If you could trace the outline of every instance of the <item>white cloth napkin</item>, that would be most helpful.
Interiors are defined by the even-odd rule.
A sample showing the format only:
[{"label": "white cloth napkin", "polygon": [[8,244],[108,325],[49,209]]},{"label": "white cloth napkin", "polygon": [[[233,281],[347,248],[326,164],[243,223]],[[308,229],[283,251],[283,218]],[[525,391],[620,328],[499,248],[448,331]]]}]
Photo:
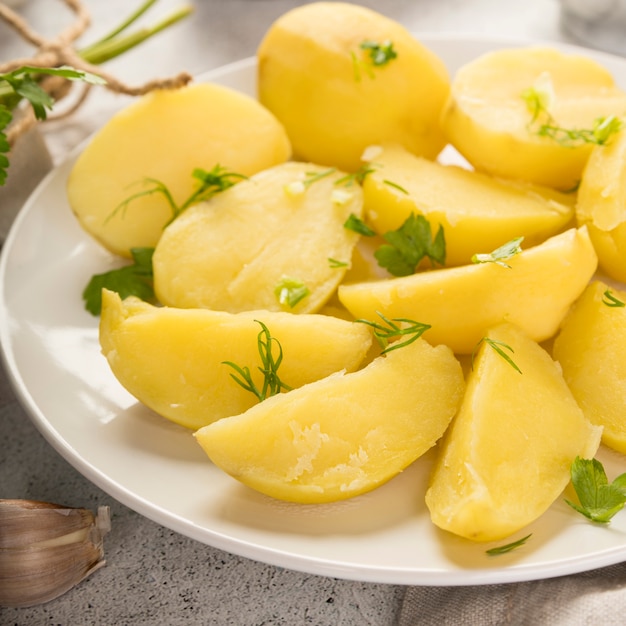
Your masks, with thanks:
[{"label": "white cloth napkin", "polygon": [[569,576],[528,582],[478,586],[440,587],[407,587],[401,608],[398,626],[480,626],[484,625],[513,626],[616,626],[626,624],[626,562],[617,565]]}]

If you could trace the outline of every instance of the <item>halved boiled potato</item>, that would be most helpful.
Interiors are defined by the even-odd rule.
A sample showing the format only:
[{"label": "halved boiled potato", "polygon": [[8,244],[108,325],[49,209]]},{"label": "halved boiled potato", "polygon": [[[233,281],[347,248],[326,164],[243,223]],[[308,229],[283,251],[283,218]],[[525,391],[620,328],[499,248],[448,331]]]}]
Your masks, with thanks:
[{"label": "halved boiled potato", "polygon": [[93,138],[72,168],[67,184],[68,200],[81,225],[105,247],[118,255],[129,257],[131,247],[154,247],[165,225],[172,218],[172,211],[163,194],[155,193],[134,199],[124,211],[119,208],[124,201],[136,194],[154,187],[156,180],[166,186],[176,203],[181,203],[188,198],[199,183],[191,174],[197,168],[210,171],[217,165],[246,176],[285,161],[290,157],[291,149],[284,129],[274,116],[254,99],[231,89],[213,84],[197,84],[174,90],[158,90],[139,98],[108,121]]},{"label": "halved boiled potato", "polygon": [[411,152],[433,158],[446,145],[439,124],[439,116],[449,91],[449,77],[443,61],[418,41],[400,24],[368,8],[341,2],[314,2],[292,9],[274,22],[258,48],[258,98],[285,125],[297,158],[336,167],[349,172],[356,171],[362,164],[360,158],[367,145],[386,141],[400,142]]},{"label": "halved boiled potato", "polygon": [[[460,68],[452,81],[451,94],[442,117],[442,125],[449,140],[476,169],[501,177],[524,180],[568,191],[577,185],[591,150],[590,143],[559,141],[563,138],[560,134],[555,138],[539,135],[542,124],[571,130],[592,129],[597,118],[613,115],[622,116],[626,111],[626,93],[617,87],[609,71],[592,59],[578,54],[569,54],[546,47],[530,47],[497,50],[484,55]],[[530,108],[524,96],[525,92],[531,102]],[[536,105],[543,105],[544,110],[538,111]]]},{"label": "halved boiled potato", "polygon": [[305,163],[289,162],[264,171],[220,193],[209,201],[189,208],[164,231],[153,256],[155,291],[160,301],[168,306],[187,307],[202,307],[233,312],[257,309],[303,313],[318,311],[335,291],[349,266],[359,235],[343,226],[350,215],[362,216],[362,191],[358,185],[345,186],[338,183],[344,175],[339,171]]},{"label": "halved boiled potato", "polygon": [[446,344],[458,353],[470,354],[489,328],[504,321],[515,323],[536,341],[542,341],[554,335],[570,306],[583,291],[596,269],[597,258],[585,227],[569,230],[553,237],[538,246],[526,249],[505,262],[511,267],[503,267],[494,263],[486,263],[425,271],[409,276],[340,286],[338,293],[340,301],[357,318],[376,319],[379,311],[389,318],[407,318],[433,326],[423,336],[433,344]]},{"label": "halved boiled potato", "polygon": [[269,398],[241,415],[228,417],[199,430],[195,435],[199,444],[216,465],[246,485],[275,498],[304,503],[318,503],[345,499],[369,491],[392,478],[432,447],[442,435],[456,411],[465,386],[460,364],[445,346],[434,348],[423,340],[418,340],[378,358],[358,372],[334,375],[292,391]]},{"label": "halved boiled potato", "polygon": [[538,518],[557,498],[569,481],[571,464],[576,457],[593,458],[599,445],[601,430],[586,419],[567,386],[559,368],[542,348],[515,326],[504,324],[489,331],[488,336],[512,360],[512,364],[485,342],[481,347],[469,376],[463,403],[440,448],[426,497],[432,520],[440,528],[475,541],[497,540],[509,536]]},{"label": "halved boiled potato", "polygon": [[373,171],[368,174],[363,183],[365,213],[371,226],[380,234],[399,228],[411,213],[424,215],[434,230],[440,225],[444,230],[446,245],[446,265],[459,265],[469,263],[473,254],[490,252],[514,238],[524,236],[524,246],[536,245],[566,227],[573,220],[575,197],[545,187],[500,179],[453,165],[444,165],[413,155],[398,145],[386,145],[377,150],[370,150]]},{"label": "halved boiled potato", "polygon": [[618,290],[601,281],[593,281],[572,308],[554,342],[553,355],[562,367],[564,377],[577,401],[590,421],[604,427],[603,443],[626,455],[626,360],[624,356],[626,350],[626,290]]},{"label": "halved boiled potato", "polygon": [[[137,399],[161,415],[188,428],[196,429],[222,417],[243,412],[257,401],[254,395],[237,384],[231,377],[235,372],[225,361],[249,368],[254,382],[260,388],[264,379],[258,370],[262,365],[258,347],[258,337],[261,327],[257,320],[265,324],[273,338],[279,341],[283,351],[283,359],[278,371],[279,378],[287,385],[295,388],[343,369],[350,371],[356,369],[364,358],[371,344],[371,335],[365,326],[323,315],[297,315],[257,311],[235,314],[198,309],[182,309],[156,307],[132,297],[122,301],[116,293],[104,290],[100,329],[101,348],[116,378]],[[273,355],[278,357],[278,346],[272,341]]]},{"label": "halved boiled potato", "polygon": [[599,267],[612,278],[626,283],[626,131],[622,130],[607,145],[597,146],[592,151],[582,176],[576,207],[576,215],[580,225],[586,225],[599,258]]}]

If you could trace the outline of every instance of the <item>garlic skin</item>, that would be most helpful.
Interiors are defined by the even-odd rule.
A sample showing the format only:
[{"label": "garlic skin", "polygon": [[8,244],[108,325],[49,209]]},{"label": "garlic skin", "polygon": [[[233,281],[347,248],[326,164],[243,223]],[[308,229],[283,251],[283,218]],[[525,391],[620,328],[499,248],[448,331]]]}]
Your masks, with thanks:
[{"label": "garlic skin", "polygon": [[99,507],[97,515],[86,509],[68,507],[58,504],[28,500],[0,499],[0,606],[20,608],[31,606],[49,601],[63,594],[104,565],[103,537],[110,529],[110,515],[108,507]]}]

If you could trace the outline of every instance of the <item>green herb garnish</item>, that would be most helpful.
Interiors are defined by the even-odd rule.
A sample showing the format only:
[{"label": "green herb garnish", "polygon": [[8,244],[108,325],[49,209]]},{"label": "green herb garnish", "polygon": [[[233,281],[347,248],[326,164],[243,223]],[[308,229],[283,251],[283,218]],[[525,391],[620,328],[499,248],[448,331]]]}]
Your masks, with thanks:
[{"label": "green herb garnish", "polygon": [[394,48],[394,44],[390,40],[386,40],[381,43],[371,40],[365,40],[360,44],[359,48],[367,54],[365,60],[359,60],[357,54],[351,51],[351,55],[354,75],[357,82],[361,80],[361,68],[371,79],[376,78],[371,68],[385,66],[391,61],[397,58],[398,54]]},{"label": "green herb garnish", "polygon": [[232,172],[218,164],[209,171],[198,168],[193,170],[192,175],[199,183],[189,197],[180,204],[176,203],[168,187],[160,181],[152,178],[146,178],[142,183],[150,185],[148,189],[135,193],[119,204],[107,218],[107,222],[118,214],[124,214],[130,204],[138,198],[155,194],[159,194],[163,196],[171,208],[172,216],[166,225],[170,223],[192,205],[209,199],[214,195],[231,187],[240,180],[248,178],[244,175]]},{"label": "green herb garnish", "polygon": [[489,346],[507,362],[516,371],[521,374],[523,374],[521,370],[505,350],[505,349],[514,354],[514,349],[506,343],[486,337],[484,337],[478,342],[471,355],[471,367],[473,370],[475,354],[483,341]]},{"label": "green herb garnish", "polygon": [[355,172],[344,176],[340,178],[335,181],[334,185],[350,186],[356,183],[357,184],[362,185],[366,177],[371,173],[375,171],[375,168],[370,164],[364,164]]},{"label": "green herb garnish", "polygon": [[[278,373],[283,357],[283,351],[279,340],[272,336],[267,326],[259,320],[254,320],[261,326],[261,330],[257,336],[257,346],[262,365],[256,368],[263,376],[263,383],[260,389],[254,382],[248,366],[240,366],[230,361],[223,361],[222,363],[234,369],[236,373],[230,373],[231,378],[244,389],[254,394],[260,402],[271,396],[278,394],[283,390],[288,391],[292,389],[280,380]],[[274,357],[273,350],[274,344],[278,349],[278,355]]]},{"label": "green herb garnish", "polygon": [[380,266],[387,269],[393,276],[405,276],[413,274],[421,260],[426,257],[434,264],[444,265],[446,252],[444,232],[441,225],[433,240],[431,232],[431,225],[424,216],[412,213],[401,227],[394,231],[387,232],[383,236],[388,243],[379,247],[374,254]]},{"label": "green herb garnish", "polygon": [[277,285],[274,292],[279,303],[283,306],[287,306],[293,308],[303,299],[310,294],[310,290],[298,279],[287,277],[283,277]]},{"label": "green herb garnish", "polygon": [[[393,350],[401,348],[410,344],[417,340],[424,332],[431,328],[431,325],[418,322],[410,319],[400,318],[389,319],[380,312],[376,311],[380,318],[385,322],[386,326],[379,323],[364,319],[358,319],[354,321],[368,325],[374,329],[374,335],[382,349],[382,354],[385,354]],[[389,341],[403,336],[409,336],[406,340],[389,345]],[[408,325],[403,327],[395,322]]]},{"label": "green herb garnish", "polygon": [[610,289],[604,291],[602,302],[607,306],[617,308],[625,307],[626,303],[620,300],[615,296],[613,294]]},{"label": "green herb garnish", "polygon": [[131,248],[132,264],[93,276],[85,288],[82,295],[86,310],[96,316],[101,313],[102,299],[102,289],[105,288],[118,293],[122,299],[131,296],[136,296],[146,301],[153,300],[155,296],[153,288],[153,275],[152,258],[155,248],[145,247]]},{"label": "green herb garnish", "polygon": [[92,84],[103,84],[107,81],[94,74],[66,66],[55,68],[46,68],[26,66],[22,66],[11,72],[0,74],[0,88],[3,98],[9,105],[0,103],[0,186],[5,184],[9,162],[7,155],[11,149],[5,131],[12,119],[11,107],[15,105],[22,99],[28,100],[37,120],[46,120],[48,110],[52,109],[54,102],[53,98],[37,83],[37,77],[43,75],[59,76],[72,81],[81,81]]},{"label": "green herb garnish", "polygon": [[397,190],[406,195],[409,195],[409,193],[405,188],[394,182],[386,179],[382,181],[384,182],[383,183]]},{"label": "green herb garnish", "polygon": [[609,483],[604,469],[601,463],[595,459],[582,459],[577,456],[570,468],[571,480],[579,500],[580,504],[576,504],[566,499],[567,504],[592,521],[599,523],[609,523],[613,516],[623,508],[626,502],[626,473],[618,476],[613,482]]},{"label": "green herb garnish", "polygon": [[363,220],[353,213],[351,213],[347,220],[343,225],[345,229],[351,230],[361,235],[371,237],[376,235],[375,231],[370,228]]},{"label": "green herb garnish", "polygon": [[538,136],[551,138],[563,146],[571,147],[584,144],[606,145],[611,138],[623,128],[623,121],[615,115],[611,115],[597,118],[590,129],[568,129],[557,125],[549,110],[550,105],[554,97],[551,82],[544,80],[541,85],[537,85],[523,91],[521,97],[525,100],[527,107],[531,114],[531,119],[529,123],[529,128],[536,126],[535,132]]},{"label": "green herb garnish", "polygon": [[490,253],[486,254],[474,254],[470,260],[474,263],[493,263],[506,268],[511,268],[505,261],[522,252],[520,245],[524,238],[525,237],[518,237],[506,243]]},{"label": "green herb garnish", "polygon": [[516,541],[500,546],[499,546],[486,550],[486,553],[491,556],[495,556],[507,553],[525,544],[532,535],[533,534],[529,534]]},{"label": "green herb garnish", "polygon": [[341,268],[348,267],[350,263],[343,261],[342,261],[329,257],[328,259],[329,267],[334,269],[337,268]]}]

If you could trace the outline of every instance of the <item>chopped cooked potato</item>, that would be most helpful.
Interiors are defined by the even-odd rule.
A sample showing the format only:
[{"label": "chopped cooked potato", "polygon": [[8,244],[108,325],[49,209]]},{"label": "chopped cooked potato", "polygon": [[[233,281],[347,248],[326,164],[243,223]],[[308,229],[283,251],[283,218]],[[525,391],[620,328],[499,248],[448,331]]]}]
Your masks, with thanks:
[{"label": "chopped cooked potato", "polygon": [[585,227],[569,230],[553,237],[538,246],[524,250],[506,261],[507,268],[494,263],[485,263],[424,271],[409,276],[340,286],[338,294],[341,302],[356,318],[376,319],[378,310],[389,318],[407,318],[433,326],[423,336],[433,344],[446,344],[458,353],[470,354],[489,328],[503,321],[509,321],[518,325],[535,341],[542,341],[555,334],[561,321],[572,303],[582,292],[596,270],[597,258]]},{"label": "chopped cooked potato", "polygon": [[441,445],[426,495],[426,501],[433,522],[442,529],[475,541],[499,540],[513,534],[539,517],[557,498],[569,481],[571,464],[577,456],[592,459],[600,443],[601,428],[594,426],[586,419],[567,386],[559,368],[545,351],[518,328],[505,324],[488,331],[488,339],[496,344],[482,343],[468,378],[466,392],[460,409]]},{"label": "chopped cooked potato", "polygon": [[306,313],[318,311],[333,294],[348,268],[359,235],[343,226],[350,215],[362,216],[362,192],[360,186],[338,184],[344,175],[335,170],[305,163],[289,162],[264,171],[222,192],[207,202],[191,207],[166,229],[158,243],[153,258],[155,291],[160,301],[168,306],[187,307],[202,307],[233,312],[260,309]]},{"label": "chopped cooked potato", "polygon": [[414,342],[380,357],[358,372],[333,375],[295,390],[269,398],[240,415],[225,418],[199,430],[195,435],[199,444],[216,465],[246,485],[275,498],[304,503],[318,503],[345,499],[369,491],[392,478],[432,447],[442,435],[456,411],[464,389],[464,382],[460,364],[445,346],[433,348],[421,338]]},{"label": "chopped cooked potato", "polygon": [[590,421],[604,427],[603,443],[626,455],[626,358],[626,290],[618,290],[601,281],[593,281],[577,301],[565,320],[553,346],[553,356],[561,365],[564,377],[577,401]]},{"label": "chopped cooked potato", "polygon": [[[261,327],[257,320],[265,324],[273,338],[279,341],[284,354],[279,372],[280,378],[286,385],[295,388],[341,370],[354,371],[364,358],[372,342],[370,333],[365,326],[323,315],[297,315],[259,311],[234,314],[198,309],[179,309],[152,306],[135,298],[120,299],[117,294],[104,290],[100,327],[100,342],[102,351],[119,382],[137,399],[161,415],[188,428],[197,429],[220,418],[245,411],[257,401],[253,393],[245,390],[230,377],[236,371],[223,362],[230,361],[241,367],[249,367],[255,385],[261,388],[264,378],[257,369],[262,366],[258,337]],[[278,347],[272,339],[274,357],[278,357]]]},{"label": "chopped cooked potato", "polygon": [[622,130],[606,145],[595,147],[591,153],[582,177],[577,200],[576,213],[579,224],[586,225],[599,258],[599,266],[610,278],[626,282],[626,131]]},{"label": "chopped cooked potato", "polygon": [[532,184],[498,179],[454,165],[444,165],[413,155],[398,145],[386,145],[378,150],[370,150],[372,171],[366,177],[363,185],[365,214],[373,228],[380,234],[399,228],[411,213],[424,215],[434,229],[443,226],[446,245],[446,266],[468,264],[475,253],[488,253],[516,237],[524,237],[524,245],[528,247],[539,243],[563,229],[573,221],[575,196]]},{"label": "chopped cooked potato", "polygon": [[293,9],[277,19],[266,34],[258,49],[258,98],[285,126],[297,158],[335,167],[350,172],[360,169],[363,150],[371,144],[387,141],[400,142],[413,153],[434,158],[446,144],[439,123],[439,116],[449,91],[449,78],[444,62],[419,42],[400,24],[368,8],[341,2],[314,2]]},{"label": "chopped cooked potato", "polygon": [[291,154],[291,148],[285,131],[275,117],[254,99],[234,90],[214,84],[197,84],[174,90],[160,90],[141,97],[117,114],[101,128],[78,158],[71,171],[67,184],[67,195],[72,210],[85,230],[109,250],[121,256],[130,257],[130,249],[134,247],[154,247],[173,212],[162,193],[149,193],[136,198],[124,209],[122,203],[135,195],[155,188],[157,183],[163,184],[177,204],[184,203],[200,182],[191,175],[196,168],[209,171],[219,165],[230,171],[247,176],[287,160]]},{"label": "chopped cooked potato", "polygon": [[452,80],[451,94],[442,116],[442,125],[448,139],[476,169],[498,176],[528,181],[564,190],[572,189],[577,185],[592,148],[592,143],[566,140],[565,133],[554,129],[591,130],[599,117],[626,114],[626,95],[615,83],[612,74],[597,62],[580,54],[567,54],[552,48],[535,46],[523,48],[503,49],[487,53],[461,67]]}]

